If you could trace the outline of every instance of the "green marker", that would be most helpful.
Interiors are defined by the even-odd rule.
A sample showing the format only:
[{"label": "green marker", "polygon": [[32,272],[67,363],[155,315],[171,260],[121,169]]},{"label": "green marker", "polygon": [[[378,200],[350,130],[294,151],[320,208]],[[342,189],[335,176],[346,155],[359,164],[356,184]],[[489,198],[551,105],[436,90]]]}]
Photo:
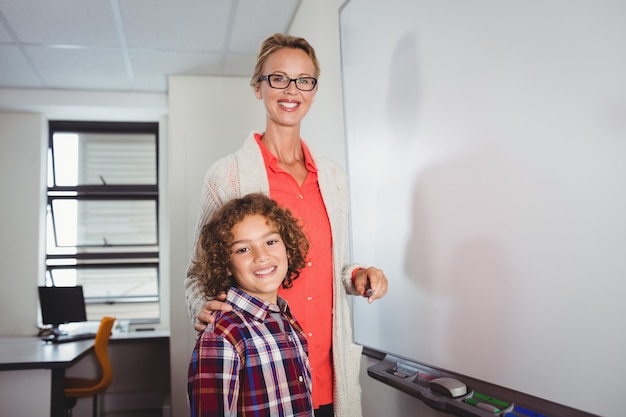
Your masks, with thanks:
[{"label": "green marker", "polygon": [[465,400],[466,403],[470,405],[475,406],[489,412],[496,414],[509,407],[510,403],[500,400],[494,398],[477,392],[474,392],[473,396]]},{"label": "green marker", "polygon": [[504,409],[510,406],[510,403],[500,400],[494,398],[477,392],[474,392],[473,398],[475,398],[483,402],[486,402],[496,406],[500,408],[500,409]]}]

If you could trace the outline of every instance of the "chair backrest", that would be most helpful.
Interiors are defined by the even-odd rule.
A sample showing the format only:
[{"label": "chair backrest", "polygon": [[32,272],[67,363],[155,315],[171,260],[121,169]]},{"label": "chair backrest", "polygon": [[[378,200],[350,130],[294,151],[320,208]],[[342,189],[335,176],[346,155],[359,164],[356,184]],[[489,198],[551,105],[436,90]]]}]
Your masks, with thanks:
[{"label": "chair backrest", "polygon": [[112,330],[115,320],[113,317],[103,317],[99,326],[94,345],[94,349],[96,357],[101,369],[101,378],[98,384],[98,388],[102,390],[106,389],[111,384],[113,377],[113,372],[108,353],[108,346]]}]

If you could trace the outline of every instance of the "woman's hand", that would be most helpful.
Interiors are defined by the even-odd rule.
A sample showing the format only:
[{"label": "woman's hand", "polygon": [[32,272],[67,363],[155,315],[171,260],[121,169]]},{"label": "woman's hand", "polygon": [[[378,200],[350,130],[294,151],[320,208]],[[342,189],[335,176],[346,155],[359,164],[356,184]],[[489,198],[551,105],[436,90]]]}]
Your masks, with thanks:
[{"label": "woman's hand", "polygon": [[372,303],[376,299],[382,298],[387,293],[388,287],[388,281],[383,271],[372,266],[366,269],[361,269],[356,272],[353,280],[355,289],[360,295],[368,298],[368,303]]},{"label": "woman's hand", "polygon": [[213,324],[215,320],[214,312],[219,311],[232,311],[232,306],[224,302],[226,298],[226,292],[222,292],[217,295],[215,299],[208,301],[203,304],[201,309],[197,316],[197,320],[194,326],[195,330],[199,332],[204,331],[208,324]]}]

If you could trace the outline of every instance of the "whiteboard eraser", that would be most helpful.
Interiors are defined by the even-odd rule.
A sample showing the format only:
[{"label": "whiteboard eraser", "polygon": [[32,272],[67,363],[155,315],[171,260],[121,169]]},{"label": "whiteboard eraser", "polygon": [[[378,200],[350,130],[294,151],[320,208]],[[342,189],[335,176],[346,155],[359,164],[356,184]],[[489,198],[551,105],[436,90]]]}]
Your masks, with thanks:
[{"label": "whiteboard eraser", "polygon": [[431,390],[451,397],[459,397],[467,394],[467,386],[462,382],[456,379],[448,377],[442,377],[434,379],[429,382],[429,386]]}]

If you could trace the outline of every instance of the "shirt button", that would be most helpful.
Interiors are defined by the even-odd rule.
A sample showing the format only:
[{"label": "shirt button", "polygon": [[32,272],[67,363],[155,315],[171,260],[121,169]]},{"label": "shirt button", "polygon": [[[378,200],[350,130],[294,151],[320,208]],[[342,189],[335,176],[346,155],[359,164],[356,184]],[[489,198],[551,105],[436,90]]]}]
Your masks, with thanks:
[{"label": "shirt button", "polygon": [[301,376],[299,376],[298,379],[301,384],[304,380],[305,379]]},{"label": "shirt button", "polygon": [[312,266],[312,262],[310,260],[307,264],[307,266],[310,266],[308,267]]},{"label": "shirt button", "polygon": [[303,199],[304,198],[302,194],[300,194],[299,193],[298,198]]},{"label": "shirt button", "polygon": [[307,335],[310,337],[314,336],[313,335],[310,331]]},{"label": "shirt button", "polygon": [[307,299],[308,301],[312,301],[313,297],[309,297],[311,296],[307,297]]}]

